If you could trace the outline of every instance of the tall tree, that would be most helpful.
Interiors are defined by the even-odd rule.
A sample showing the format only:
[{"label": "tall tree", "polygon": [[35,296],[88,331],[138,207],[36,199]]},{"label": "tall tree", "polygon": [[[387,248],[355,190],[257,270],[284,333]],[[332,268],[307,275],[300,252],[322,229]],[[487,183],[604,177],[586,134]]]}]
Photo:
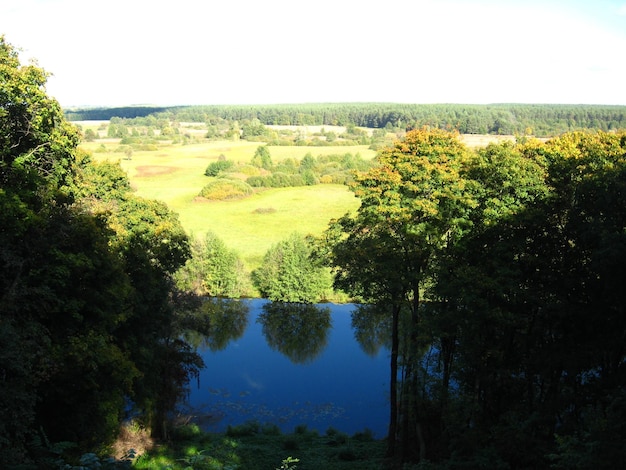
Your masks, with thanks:
[{"label": "tall tree", "polygon": [[[331,262],[336,271],[335,285],[367,301],[389,304],[392,317],[391,387],[390,391],[391,403],[388,455],[398,457],[402,460],[418,460],[427,456],[426,440],[417,401],[421,294],[437,256],[469,226],[469,212],[475,204],[471,181],[462,177],[461,172],[468,153],[455,134],[438,130],[420,129],[407,133],[406,138],[381,152],[378,158],[379,166],[357,177],[354,189],[362,204],[355,216],[347,215],[333,224],[328,233],[332,247]],[[405,361],[403,392],[400,407],[397,402],[399,326],[400,312],[404,305],[411,315]],[[410,442],[418,442],[417,455],[412,455],[414,448]],[[399,427],[398,418],[399,409],[404,421]],[[398,454],[397,441],[400,436],[402,445]]]},{"label": "tall tree", "polygon": [[268,148],[266,145],[258,146],[253,157],[251,161],[252,165],[262,168],[269,171],[272,167],[272,162],[270,153]]},{"label": "tall tree", "polygon": [[[24,456],[25,444],[34,425],[39,388],[50,374],[52,364],[49,360],[51,336],[40,319],[60,303],[54,288],[45,284],[40,274],[51,273],[50,251],[47,236],[64,226],[62,219],[70,217],[66,207],[73,200],[74,150],[79,140],[78,132],[64,120],[61,109],[57,102],[47,97],[45,91],[46,73],[35,65],[21,66],[16,50],[0,35],[0,227],[0,351],[0,462],[1,466],[18,461]],[[66,266],[60,265],[56,274],[60,275]]]},{"label": "tall tree", "polygon": [[0,227],[0,430],[0,467],[28,461],[28,442],[46,438],[53,442],[72,440],[84,451],[106,442],[116,434],[128,398],[158,417],[170,406],[191,374],[197,371],[199,359],[180,338],[171,309],[171,275],[185,260],[188,253],[188,240],[177,219],[162,203],[143,200],[129,193],[130,186],[119,168],[112,165],[92,166],[87,157],[77,150],[79,131],[65,121],[59,104],[45,95],[46,73],[34,65],[21,66],[14,49],[0,37]]},{"label": "tall tree", "polygon": [[[508,186],[507,195],[515,195],[500,218],[493,218],[459,244],[454,261],[456,276],[444,275],[437,284],[464,313],[456,316],[459,327],[457,372],[455,376],[464,406],[460,421],[471,422],[473,426],[459,426],[454,433],[458,457],[476,462],[488,452],[499,464],[527,468],[545,468],[555,461],[556,468],[614,468],[623,464],[626,457],[616,442],[624,437],[624,427],[616,426],[613,416],[623,416],[624,357],[624,281],[624,185],[626,180],[625,141],[623,133],[569,133],[544,144],[530,143],[515,148],[520,160],[507,149],[509,163],[500,169],[495,161],[488,165],[492,172],[480,172],[487,194]],[[502,179],[503,171],[517,177]]]}]

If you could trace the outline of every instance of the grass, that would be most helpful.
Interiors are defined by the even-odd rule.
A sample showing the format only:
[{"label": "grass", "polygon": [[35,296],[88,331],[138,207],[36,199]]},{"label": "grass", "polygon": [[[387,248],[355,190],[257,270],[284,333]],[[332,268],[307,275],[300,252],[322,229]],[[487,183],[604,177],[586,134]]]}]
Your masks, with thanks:
[{"label": "grass", "polygon": [[372,439],[371,434],[366,431],[349,436],[331,428],[323,434],[300,425],[290,434],[282,434],[271,426],[262,426],[253,422],[231,428],[227,434],[204,433],[195,425],[188,425],[177,429],[171,442],[166,445],[156,446],[138,458],[133,467],[141,470],[169,468],[173,470],[192,468],[197,469],[226,468],[251,469],[255,470],[264,469],[273,470],[281,467],[281,463],[291,457],[300,460],[295,464],[298,470],[322,469],[333,470],[355,470],[382,469],[385,446],[385,441]]},{"label": "grass", "polygon": [[[259,265],[265,252],[273,245],[286,238],[295,231],[305,234],[321,235],[331,219],[339,217],[358,208],[358,201],[347,187],[342,185],[322,185],[262,190],[247,198],[228,201],[206,201],[197,197],[204,185],[210,180],[203,174],[209,163],[218,159],[223,153],[227,159],[243,163],[249,162],[260,144],[253,142],[229,142],[225,141],[186,145],[165,145],[154,151],[134,151],[131,159],[126,159],[124,154],[114,151],[120,144],[114,139],[81,144],[82,148],[92,153],[94,159],[118,161],[127,172],[132,185],[139,196],[163,201],[179,215],[181,223],[187,232],[194,237],[201,237],[209,230],[217,234],[229,247],[237,252],[249,269],[253,269]],[[273,162],[286,158],[301,159],[308,151],[313,155],[340,153],[360,153],[363,158],[371,158],[376,154],[365,146],[333,147],[270,147]],[[98,151],[103,143],[107,152]]]},{"label": "grass", "polygon": [[[294,232],[317,235],[321,234],[331,219],[339,217],[358,208],[358,201],[346,187],[341,185],[319,185],[307,187],[285,188],[259,191],[252,196],[240,200],[212,202],[196,198],[209,179],[204,174],[206,167],[222,155],[236,163],[250,163],[256,148],[264,143],[243,141],[207,141],[184,145],[180,144],[160,143],[158,149],[153,151],[134,151],[130,160],[125,158],[125,154],[116,150],[120,145],[118,139],[101,139],[94,142],[85,142],[80,146],[90,152],[96,160],[118,161],[128,174],[132,185],[140,196],[163,201],[179,215],[182,225],[191,236],[201,237],[209,230],[214,232],[232,249],[236,251],[250,270],[257,267],[268,249]],[[269,146],[270,154],[274,164],[288,158],[300,160],[308,153],[314,156],[334,154],[359,153],[364,159],[373,158],[376,152],[365,146]],[[511,136],[462,136],[463,141],[470,147],[483,146],[490,142],[502,139],[511,139]],[[90,123],[82,123],[83,128],[90,127]]]}]

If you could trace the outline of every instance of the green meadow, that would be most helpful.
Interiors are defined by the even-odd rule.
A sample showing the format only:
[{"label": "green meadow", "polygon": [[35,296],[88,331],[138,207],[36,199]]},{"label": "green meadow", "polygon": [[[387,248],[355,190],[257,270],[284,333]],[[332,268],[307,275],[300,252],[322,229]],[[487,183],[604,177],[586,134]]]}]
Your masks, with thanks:
[{"label": "green meadow", "polygon": [[[286,238],[293,232],[318,235],[322,233],[331,219],[339,217],[358,208],[358,201],[346,186],[333,184],[260,190],[248,197],[237,200],[219,201],[209,201],[197,197],[200,191],[211,179],[203,174],[208,164],[222,156],[237,163],[249,163],[260,143],[243,141],[212,141],[185,145],[179,144],[165,144],[152,151],[133,151],[131,158],[119,151],[118,139],[100,139],[94,142],[85,142],[80,146],[93,155],[94,160],[118,161],[128,175],[132,185],[139,196],[163,201],[179,215],[181,223],[192,237],[201,237],[208,231],[214,232],[232,249],[238,253],[249,269],[253,269],[259,265],[265,252],[274,244]],[[366,146],[286,146],[282,147],[268,147],[274,164],[289,157],[300,161],[309,152],[312,156],[336,154],[359,153],[364,158],[372,158],[376,154]]]}]

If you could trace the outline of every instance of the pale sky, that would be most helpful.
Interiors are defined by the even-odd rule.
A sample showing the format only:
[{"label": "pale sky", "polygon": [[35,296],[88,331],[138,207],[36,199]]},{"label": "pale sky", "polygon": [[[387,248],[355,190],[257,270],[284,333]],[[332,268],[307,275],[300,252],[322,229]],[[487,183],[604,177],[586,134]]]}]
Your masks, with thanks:
[{"label": "pale sky", "polygon": [[50,74],[47,92],[65,107],[88,105],[93,106],[217,104],[262,104],[323,102],[620,104],[626,106],[626,0],[344,0],[99,0],[0,0],[0,31],[8,42],[21,49],[24,64],[33,59]]}]

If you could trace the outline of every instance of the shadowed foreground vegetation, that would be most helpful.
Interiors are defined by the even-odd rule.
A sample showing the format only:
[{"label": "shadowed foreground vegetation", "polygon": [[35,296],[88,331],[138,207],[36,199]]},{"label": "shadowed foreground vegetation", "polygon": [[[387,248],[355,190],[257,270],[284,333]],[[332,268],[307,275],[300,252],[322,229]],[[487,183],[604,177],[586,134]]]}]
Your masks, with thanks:
[{"label": "shadowed foreground vegetation", "polygon": [[[380,469],[383,465],[384,441],[374,441],[368,431],[349,436],[335,429],[330,428],[323,433],[309,429],[305,426],[299,426],[290,434],[281,434],[277,427],[252,422],[229,428],[225,434],[209,434],[201,432],[195,425],[187,425],[176,430],[176,440],[167,445],[158,446],[139,458],[133,466],[138,469],[161,469],[167,466],[173,470],[193,468],[198,470],[203,469],[221,468],[258,469],[296,468],[302,470],[326,469],[331,470],[357,469],[366,470]],[[299,460],[288,467],[280,466],[290,458]]]}]

